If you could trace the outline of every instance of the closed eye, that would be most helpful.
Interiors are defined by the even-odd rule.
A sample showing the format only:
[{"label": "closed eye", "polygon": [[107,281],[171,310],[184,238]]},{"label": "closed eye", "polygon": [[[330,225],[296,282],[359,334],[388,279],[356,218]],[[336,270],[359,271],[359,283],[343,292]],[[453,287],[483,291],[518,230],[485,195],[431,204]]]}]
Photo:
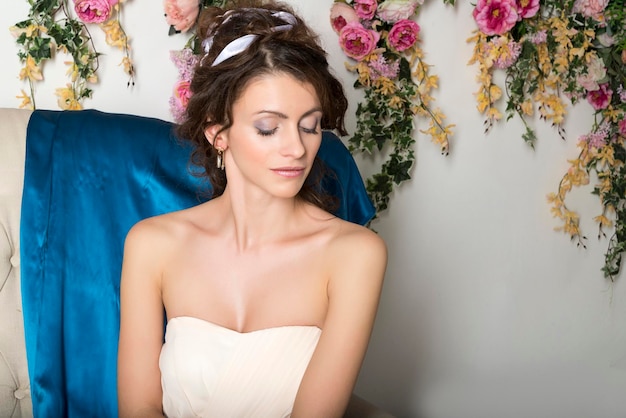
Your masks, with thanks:
[{"label": "closed eye", "polygon": [[258,128],[257,129],[257,133],[262,136],[270,136],[276,133],[276,132],[278,128],[276,126],[276,128],[269,130],[265,130]]},{"label": "closed eye", "polygon": [[301,130],[306,133],[309,134],[319,134],[319,129],[318,131],[317,126],[310,128],[301,127]]}]

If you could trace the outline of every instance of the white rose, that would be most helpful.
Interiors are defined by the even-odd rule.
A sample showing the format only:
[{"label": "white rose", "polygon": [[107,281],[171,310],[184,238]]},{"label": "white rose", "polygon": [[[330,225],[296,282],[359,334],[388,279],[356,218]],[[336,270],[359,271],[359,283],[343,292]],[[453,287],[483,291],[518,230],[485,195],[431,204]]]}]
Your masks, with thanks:
[{"label": "white rose", "polygon": [[605,32],[597,36],[597,38],[601,45],[605,47],[609,47],[615,44],[616,41],[614,37]]},{"label": "white rose", "polygon": [[606,77],[606,68],[603,61],[597,55],[593,54],[589,54],[587,69],[588,70],[586,74],[580,74],[577,78],[578,83],[588,91],[594,91],[599,89],[599,85],[598,83]]},{"label": "white rose", "polygon": [[379,4],[377,12],[379,18],[391,24],[403,19],[409,19],[415,12],[418,6],[423,4],[424,0],[387,0],[380,4]]}]

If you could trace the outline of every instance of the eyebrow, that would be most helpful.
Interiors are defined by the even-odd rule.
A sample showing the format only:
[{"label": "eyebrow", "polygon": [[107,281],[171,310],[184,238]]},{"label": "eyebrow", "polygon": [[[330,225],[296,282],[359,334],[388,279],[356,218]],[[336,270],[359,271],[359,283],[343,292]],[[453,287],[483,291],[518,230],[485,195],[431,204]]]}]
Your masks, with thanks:
[{"label": "eyebrow", "polygon": [[[257,114],[261,114],[268,113],[277,116],[282,119],[288,119],[288,115],[278,111],[268,110],[261,110],[261,111],[254,113]],[[300,118],[300,120],[316,112],[322,112],[322,111],[321,107],[316,107],[304,113]]]}]

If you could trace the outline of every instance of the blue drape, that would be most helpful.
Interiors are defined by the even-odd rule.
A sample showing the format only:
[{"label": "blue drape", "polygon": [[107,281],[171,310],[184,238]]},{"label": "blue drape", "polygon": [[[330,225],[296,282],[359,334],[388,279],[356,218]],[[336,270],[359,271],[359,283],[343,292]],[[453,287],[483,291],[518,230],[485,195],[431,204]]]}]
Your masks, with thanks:
[{"label": "blue drape", "polygon": [[[202,201],[201,193],[211,186],[189,173],[188,161],[190,150],[173,136],[171,123],[156,119],[86,110],[77,112],[35,111],[30,118],[27,132],[25,178],[21,214],[21,281],[27,354],[34,413],[35,417],[117,417],[116,369],[119,316],[119,284],[124,237],[132,225],[143,218],[192,206]],[[325,133],[319,155],[337,176],[324,181],[325,187],[341,199],[336,215],[363,225],[374,216],[374,209],[367,196],[354,161],[343,144],[332,133]]]}]

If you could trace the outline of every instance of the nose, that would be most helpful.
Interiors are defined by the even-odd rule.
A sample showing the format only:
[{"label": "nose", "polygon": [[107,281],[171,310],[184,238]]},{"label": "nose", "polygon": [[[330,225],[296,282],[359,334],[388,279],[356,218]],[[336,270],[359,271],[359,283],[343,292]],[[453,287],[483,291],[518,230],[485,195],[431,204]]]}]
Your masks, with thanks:
[{"label": "nose", "polygon": [[301,158],[305,154],[306,150],[304,146],[301,133],[299,128],[297,127],[288,130],[281,138],[280,151],[282,155],[291,157],[297,159]]}]

